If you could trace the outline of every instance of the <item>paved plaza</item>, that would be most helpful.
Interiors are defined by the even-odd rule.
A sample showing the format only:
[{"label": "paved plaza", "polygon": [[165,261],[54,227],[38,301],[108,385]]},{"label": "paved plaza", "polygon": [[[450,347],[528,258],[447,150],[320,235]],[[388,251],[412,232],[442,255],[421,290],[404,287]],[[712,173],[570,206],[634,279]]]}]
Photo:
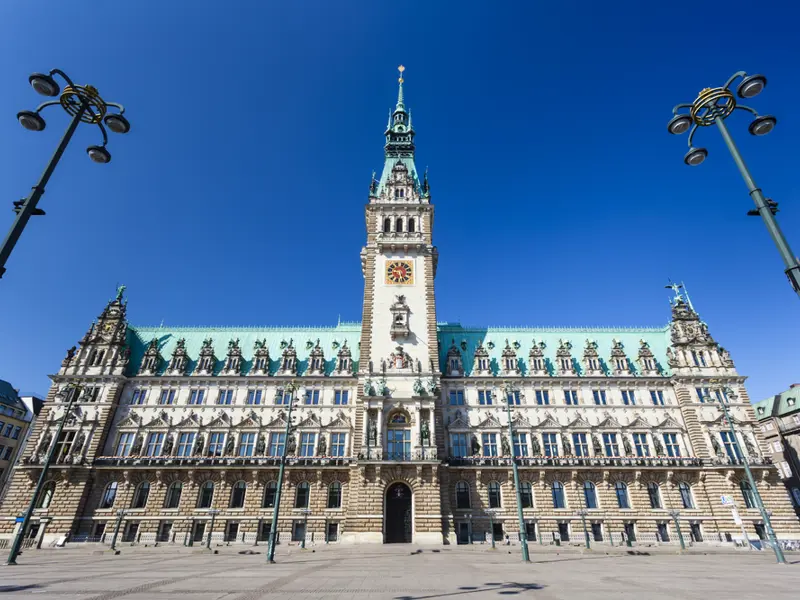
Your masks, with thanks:
[{"label": "paved plaza", "polygon": [[1,567],[0,590],[4,599],[44,597],[57,599],[106,600],[121,598],[132,600],[191,597],[200,600],[251,600],[278,598],[289,600],[345,599],[374,600],[476,599],[513,597],[542,599],[635,598],[651,600],[673,598],[708,600],[721,597],[796,598],[800,583],[800,554],[788,554],[789,565],[776,565],[772,553],[751,552],[679,555],[672,552],[630,554],[580,553],[572,549],[533,551],[531,565],[519,562],[518,548],[490,550],[482,546],[427,548],[410,545],[349,547],[329,546],[306,550],[282,547],[276,557],[278,564],[265,565],[263,548],[244,549],[224,546],[215,556],[187,548],[124,548],[119,556],[93,554],[91,550],[78,548],[23,553],[16,567]]}]

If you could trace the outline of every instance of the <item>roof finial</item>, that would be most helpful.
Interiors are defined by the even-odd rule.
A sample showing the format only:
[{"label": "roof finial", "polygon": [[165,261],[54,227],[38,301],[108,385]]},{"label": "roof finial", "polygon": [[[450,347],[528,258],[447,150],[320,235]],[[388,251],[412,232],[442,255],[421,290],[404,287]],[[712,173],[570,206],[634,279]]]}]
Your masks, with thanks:
[{"label": "roof finial", "polygon": [[401,64],[398,69],[400,75],[398,79],[399,85],[397,108],[404,108],[403,81],[404,83],[403,72],[405,71],[405,67]]},{"label": "roof finial", "polygon": [[696,312],[694,309],[689,296],[688,291],[685,286],[686,285],[682,282],[680,283],[681,287],[687,303],[689,307],[692,312]]}]

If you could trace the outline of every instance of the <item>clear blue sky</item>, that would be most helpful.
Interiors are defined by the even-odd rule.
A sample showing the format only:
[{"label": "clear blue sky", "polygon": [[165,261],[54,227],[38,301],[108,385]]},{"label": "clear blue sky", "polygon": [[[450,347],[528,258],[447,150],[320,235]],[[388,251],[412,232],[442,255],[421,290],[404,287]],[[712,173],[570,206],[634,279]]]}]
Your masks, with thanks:
[{"label": "clear blue sky", "polygon": [[798,176],[800,11],[786,2],[728,2],[714,19],[708,6],[669,8],[665,2],[266,2],[148,1],[106,3],[5,0],[0,6],[0,187],[2,236],[12,222],[11,202],[29,193],[67,124],[66,114],[50,108],[46,132],[23,131],[14,116],[42,100],[27,86],[28,73],[58,67],[127,107],[133,132],[111,138],[112,163],[96,166],[83,153],[100,133],[84,126],[74,139],[40,203],[48,215],[32,219],[0,282],[0,376],[26,392],[47,393],[49,375],[102,309],[120,281],[128,286],[130,321],[142,325],[331,325],[341,320],[360,320],[363,288],[359,254],[365,238],[363,211],[371,172],[382,167],[383,128],[396,96],[396,65],[406,64],[406,99],[415,116],[418,167],[429,166],[436,216],[434,236],[441,253],[437,282],[438,318],[470,324],[548,326],[661,326],[669,320],[667,277],[685,281],[696,307],[718,341],[730,350],[756,401],[800,380],[796,354],[800,305],[785,279],[777,253],[760,220],[744,216],[753,204],[716,130],[703,131],[697,141],[709,148],[708,162],[694,170],[682,164],[686,140],[666,134],[672,105],[692,100],[701,88],[720,85],[737,69],[767,74],[769,87],[752,105],[779,118],[778,128],[766,138],[751,138],[744,115],[729,120],[738,142],[764,192],[779,201],[781,225],[800,253],[800,187]]}]

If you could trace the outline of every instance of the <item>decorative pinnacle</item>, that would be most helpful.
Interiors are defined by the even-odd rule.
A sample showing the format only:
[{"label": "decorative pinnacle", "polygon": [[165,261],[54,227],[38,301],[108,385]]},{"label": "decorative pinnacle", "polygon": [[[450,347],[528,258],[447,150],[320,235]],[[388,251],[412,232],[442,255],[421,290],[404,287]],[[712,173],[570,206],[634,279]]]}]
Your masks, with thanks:
[{"label": "decorative pinnacle", "polygon": [[404,105],[403,83],[404,81],[403,74],[405,67],[401,64],[398,68],[400,75],[398,79],[399,85],[398,98],[396,110],[405,108]]}]

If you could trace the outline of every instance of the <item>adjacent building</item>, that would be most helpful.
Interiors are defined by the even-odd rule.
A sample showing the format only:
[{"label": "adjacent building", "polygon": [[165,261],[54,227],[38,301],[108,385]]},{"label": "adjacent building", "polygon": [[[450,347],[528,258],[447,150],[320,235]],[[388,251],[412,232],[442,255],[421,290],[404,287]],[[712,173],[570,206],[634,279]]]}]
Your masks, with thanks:
[{"label": "adjacent building", "polygon": [[[472,326],[438,320],[435,283],[439,254],[434,242],[434,208],[428,177],[416,168],[415,130],[405,103],[401,78],[398,99],[385,130],[384,170],[370,182],[365,210],[367,239],[360,255],[364,292],[361,322],[325,327],[166,328],[133,325],[122,287],[55,372],[45,408],[1,510],[3,534],[13,531],[13,517],[26,507],[48,451],[56,449],[48,480],[37,500],[34,522],[49,521],[49,532],[100,536],[113,527],[119,510],[123,508],[123,540],[194,542],[207,536],[216,509],[214,538],[249,543],[267,539],[276,500],[278,465],[285,450],[289,457],[278,522],[281,539],[310,537],[345,543],[460,543],[490,535],[518,536],[517,497],[521,501],[525,527],[530,538],[582,537],[579,509],[588,510],[587,526],[595,540],[674,541],[677,534],[670,511],[679,510],[683,533],[697,541],[725,541],[742,534],[720,496],[734,495],[749,534],[763,535],[763,524],[742,466],[745,457],[753,466],[758,486],[780,538],[800,538],[800,528],[778,473],[764,453],[766,446],[743,383],[730,354],[715,340],[681,288],[675,287],[668,324],[650,327],[564,328]],[[291,381],[299,387],[292,430],[285,435]],[[716,402],[729,402],[738,437],[731,436]],[[75,406],[57,440],[53,434],[71,399]],[[520,490],[513,487],[512,457],[520,464]]]},{"label": "adjacent building", "polygon": [[760,425],[760,429],[767,445],[768,453],[777,467],[780,476],[793,501],[795,510],[800,518],[800,384],[792,384],[788,390],[755,404],[755,413]]},{"label": "adjacent building", "polygon": [[17,460],[23,453],[26,441],[32,430],[32,426],[42,406],[42,401],[38,398],[31,396],[20,396],[9,382],[0,380],[0,502],[3,498],[7,490],[7,485],[10,481],[12,470]]}]

